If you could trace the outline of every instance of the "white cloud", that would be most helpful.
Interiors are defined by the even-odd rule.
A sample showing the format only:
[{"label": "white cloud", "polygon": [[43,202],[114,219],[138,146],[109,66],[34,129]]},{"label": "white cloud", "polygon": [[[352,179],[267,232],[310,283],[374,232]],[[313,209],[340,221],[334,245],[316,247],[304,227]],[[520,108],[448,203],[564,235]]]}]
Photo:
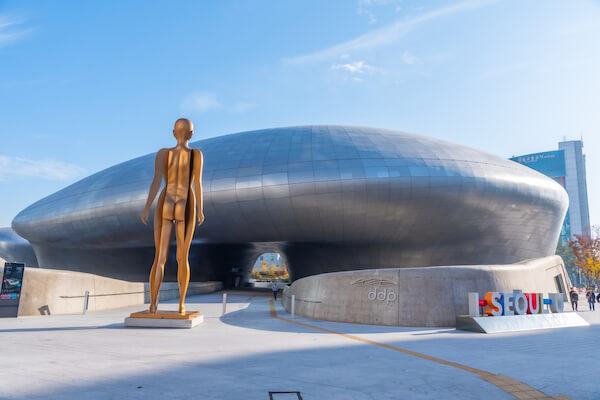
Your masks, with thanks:
[{"label": "white cloud", "polygon": [[372,24],[376,23],[377,21],[376,17],[375,16],[372,12],[368,11],[364,12],[359,12],[359,14],[366,14],[369,20],[369,23]]},{"label": "white cloud", "polygon": [[389,0],[359,0],[358,3],[358,7],[369,7],[375,5],[389,4]]},{"label": "white cloud", "polygon": [[230,109],[236,112],[243,112],[256,107],[259,106],[255,103],[247,102],[239,102],[234,104]]},{"label": "white cloud", "polygon": [[[359,15],[365,15],[369,19],[369,23],[375,23],[377,20],[374,13],[372,11],[373,8],[379,6],[391,5],[398,4],[402,2],[402,0],[358,0],[357,13]],[[395,8],[396,12],[400,10],[400,6],[396,5]]]},{"label": "white cloud", "polygon": [[419,59],[415,56],[411,54],[407,51],[405,51],[402,56],[402,59],[405,64],[411,65],[416,63]]},{"label": "white cloud", "polygon": [[351,74],[362,74],[366,73],[371,74],[382,73],[386,72],[383,69],[367,64],[363,61],[355,61],[353,62],[332,64],[330,68],[333,70],[340,70],[348,72]]},{"label": "white cloud", "polygon": [[197,113],[206,112],[214,110],[222,110],[236,112],[244,112],[258,106],[258,104],[250,102],[237,102],[230,105],[220,101],[215,93],[203,91],[196,91],[184,97],[180,106],[182,113]]},{"label": "white cloud", "polygon": [[222,108],[222,103],[218,101],[217,97],[215,93],[199,91],[190,94],[185,97],[182,101],[180,109],[184,113],[189,113],[204,112],[208,111]]},{"label": "white cloud", "polygon": [[351,73],[364,73],[370,66],[366,65],[363,61],[357,61],[355,62],[343,64],[333,64],[330,69],[337,70],[345,70]]},{"label": "white cloud", "polygon": [[3,156],[0,155],[0,181],[4,181],[10,178],[19,177],[24,177],[37,178],[47,180],[70,180],[84,175],[87,171],[79,166],[72,164],[54,160],[33,160],[19,157]]},{"label": "white cloud", "polygon": [[0,15],[0,47],[6,45],[19,39],[34,31],[34,29],[30,28],[24,29],[20,27],[24,21],[20,19],[12,18],[6,15]]},{"label": "white cloud", "polygon": [[439,18],[457,13],[479,8],[489,5],[499,0],[469,0],[449,6],[440,8],[410,19],[398,22],[367,33],[352,39],[312,53],[284,59],[287,63],[298,64],[324,61],[336,58],[343,54],[354,53],[371,49],[382,46],[388,45],[395,42],[403,37],[418,26]]}]

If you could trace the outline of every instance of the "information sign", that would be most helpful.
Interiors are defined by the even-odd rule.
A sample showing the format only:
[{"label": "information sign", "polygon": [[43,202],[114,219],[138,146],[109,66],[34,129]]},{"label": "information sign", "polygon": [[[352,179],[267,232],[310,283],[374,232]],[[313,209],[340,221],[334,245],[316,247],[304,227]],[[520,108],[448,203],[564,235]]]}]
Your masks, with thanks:
[{"label": "information sign", "polygon": [[21,263],[5,263],[4,270],[0,292],[0,317],[16,317],[18,313],[18,309],[23,279],[25,264]]}]

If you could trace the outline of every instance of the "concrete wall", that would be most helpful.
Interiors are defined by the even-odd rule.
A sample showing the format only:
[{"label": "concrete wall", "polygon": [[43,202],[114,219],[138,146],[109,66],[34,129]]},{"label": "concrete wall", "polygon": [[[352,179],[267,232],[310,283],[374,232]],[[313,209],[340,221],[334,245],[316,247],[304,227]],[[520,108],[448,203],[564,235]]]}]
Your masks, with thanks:
[{"label": "concrete wall", "polygon": [[[141,282],[128,282],[86,273],[48,269],[26,268],[24,274],[18,316],[56,314],[77,314],[83,312],[85,290],[89,291],[88,311],[92,311],[116,308],[135,305],[141,306],[149,301],[149,284]],[[190,282],[188,289],[187,296],[213,292],[222,289],[222,282]],[[158,301],[163,301],[178,298],[179,294],[177,283],[173,282],[163,282]]]},{"label": "concrete wall", "polygon": [[295,310],[296,314],[316,319],[343,322],[398,326],[455,326],[456,316],[468,313],[468,292],[478,292],[482,296],[489,291],[511,292],[515,289],[531,292],[558,293],[554,277],[559,276],[564,290],[568,291],[571,285],[562,260],[559,256],[551,256],[507,265],[454,266],[413,268],[379,269],[332,273],[310,276],[296,281],[289,287],[285,288],[282,300],[286,310],[291,311],[291,294],[296,297]]}]

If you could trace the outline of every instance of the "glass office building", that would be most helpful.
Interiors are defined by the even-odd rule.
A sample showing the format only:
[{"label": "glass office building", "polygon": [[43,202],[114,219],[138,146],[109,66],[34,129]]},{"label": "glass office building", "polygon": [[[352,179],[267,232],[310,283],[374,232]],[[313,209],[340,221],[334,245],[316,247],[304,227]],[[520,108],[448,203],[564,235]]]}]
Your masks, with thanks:
[{"label": "glass office building", "polygon": [[559,142],[559,150],[525,155],[510,158],[512,160],[529,167],[550,177],[566,189],[569,197],[570,205],[561,230],[561,240],[566,241],[574,235],[590,235],[590,222],[586,179],[585,156],[583,152],[583,142],[578,140]]}]

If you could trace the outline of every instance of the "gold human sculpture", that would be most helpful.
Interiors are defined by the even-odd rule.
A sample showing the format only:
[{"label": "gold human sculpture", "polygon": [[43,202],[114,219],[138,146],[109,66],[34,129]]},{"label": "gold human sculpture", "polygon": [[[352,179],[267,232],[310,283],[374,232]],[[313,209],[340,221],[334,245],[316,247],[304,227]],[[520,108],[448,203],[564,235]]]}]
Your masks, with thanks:
[{"label": "gold human sculpture", "polygon": [[141,215],[142,222],[146,224],[148,220],[151,206],[164,178],[165,186],[159,195],[154,222],[155,257],[150,274],[150,287],[151,301],[148,314],[157,314],[158,297],[164,274],[164,266],[167,259],[174,224],[177,247],[178,281],[180,295],[179,308],[179,315],[186,315],[185,298],[189,282],[190,274],[188,255],[195,227],[196,216],[198,225],[204,222],[202,184],[203,155],[199,150],[190,148],[188,143],[193,134],[193,124],[190,120],[181,118],[176,121],[172,132],[178,144],[172,148],[164,148],[158,151],[155,160],[154,178],[150,187],[144,211]]}]

